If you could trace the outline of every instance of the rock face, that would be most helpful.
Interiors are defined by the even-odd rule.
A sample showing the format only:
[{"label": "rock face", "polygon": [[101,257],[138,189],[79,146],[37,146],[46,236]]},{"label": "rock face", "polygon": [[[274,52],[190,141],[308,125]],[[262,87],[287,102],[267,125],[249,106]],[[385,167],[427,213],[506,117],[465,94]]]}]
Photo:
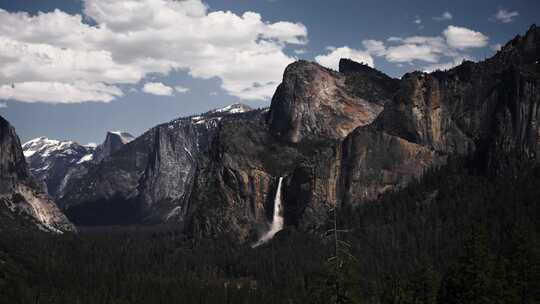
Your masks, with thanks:
[{"label": "rock face", "polygon": [[236,105],[220,109],[201,115],[178,119],[151,129],[99,163],[90,165],[87,174],[70,182],[67,187],[66,194],[59,200],[59,204],[75,223],[88,225],[105,224],[148,223],[169,221],[173,220],[183,222],[187,204],[197,167],[197,159],[200,154],[206,152],[222,117],[230,115],[239,115],[250,108],[240,105]]},{"label": "rock face", "polygon": [[109,131],[106,135],[105,141],[95,149],[93,160],[96,163],[101,161],[116,152],[126,144],[130,142],[134,139],[134,136],[129,133],[120,131]]},{"label": "rock face", "polygon": [[58,199],[63,196],[65,188],[71,179],[86,174],[88,165],[98,163],[118,150],[133,139],[132,135],[126,132],[107,132],[105,141],[97,147],[89,145],[85,146],[73,141],[65,141],[49,139],[45,137],[41,137],[30,140],[22,145],[24,155],[28,163],[30,171],[38,180],[44,184],[44,187],[52,198]]},{"label": "rock face", "polygon": [[59,197],[71,175],[86,162],[91,161],[95,152],[95,148],[90,146],[84,146],[72,141],[66,141],[52,140],[45,137],[41,137],[28,141],[22,145],[24,155],[28,164],[30,171],[38,180],[44,184],[44,189],[53,197]]},{"label": "rock face", "polygon": [[[288,66],[285,71],[283,81],[279,86],[273,98],[269,118],[270,131],[277,137],[288,142],[297,143],[306,137],[313,136],[318,137],[322,136],[337,139],[343,138],[356,128],[371,123],[383,109],[383,105],[389,100],[394,92],[386,89],[395,87],[395,80],[388,77],[380,77],[379,73],[368,67],[363,70],[351,68],[345,73],[338,73],[325,68],[317,64],[304,61],[299,61]],[[359,81],[366,84],[364,88],[358,87],[353,88],[350,84],[358,82],[358,78],[365,81]]]},{"label": "rock face", "polygon": [[[371,123],[398,88],[395,80],[369,67],[350,62],[351,68],[344,73],[331,71],[314,63],[300,61],[290,65],[285,71],[283,79],[274,96],[269,112],[264,111],[250,116],[223,120],[208,155],[201,163],[190,202],[188,229],[198,236],[232,233],[239,241],[254,240],[267,228],[273,212],[273,201],[279,177],[285,177],[283,199],[286,205],[284,212],[286,225],[300,225],[311,229],[323,224],[329,210],[337,202],[341,162],[341,147],[338,143],[357,127]],[[353,88],[350,84],[360,80],[364,81],[362,87]]]},{"label": "rock face", "polygon": [[215,138],[211,143],[208,153],[202,155],[199,164],[199,169],[195,178],[187,215],[188,220],[187,225],[188,229],[196,235],[201,236],[227,234],[234,231],[233,236],[239,240],[255,239],[258,233],[266,228],[266,220],[271,218],[273,201],[279,177],[287,174],[296,164],[304,159],[303,153],[296,148],[286,143],[276,141],[267,130],[266,117],[267,111],[254,111],[238,117],[227,117],[222,120],[216,132]]},{"label": "rock face", "polygon": [[[4,118],[0,117],[0,207],[2,216],[16,217],[33,222],[39,228],[46,231],[61,233],[65,231],[75,231],[75,228],[58,208],[55,204],[33,179],[28,169],[19,140],[14,129]],[[0,224],[4,221],[0,217]]]},{"label": "rock face", "polygon": [[524,164],[539,161],[540,129],[538,123],[540,116],[540,78],[538,61],[540,57],[540,30],[534,25],[524,37],[519,36],[504,46],[495,57],[479,63],[466,62],[446,72],[436,72],[429,74],[417,72],[408,74],[402,78],[399,89],[393,100],[370,126],[356,129],[344,142],[345,160],[346,165],[342,173],[345,197],[342,202],[349,203],[363,199],[374,199],[380,193],[396,185],[404,185],[412,178],[420,175],[430,167],[442,164],[448,155],[459,155],[472,159],[471,164],[479,170],[497,174],[510,174]]},{"label": "rock face", "polygon": [[338,204],[358,204],[376,198],[383,192],[403,186],[430,168],[444,164],[449,157],[458,156],[472,160],[475,169],[492,174],[511,174],[525,164],[539,162],[540,126],[540,70],[539,63],[540,30],[534,25],[525,36],[517,36],[492,58],[478,63],[467,62],[448,71],[438,71],[430,74],[417,72],[406,74],[401,80],[393,79],[367,66],[343,59],[338,73],[309,62],[301,61],[289,65],[273,98],[270,109],[245,112],[237,106],[199,116],[180,119],[154,128],[89,170],[88,174],[71,185],[61,204],[75,221],[94,224],[107,219],[106,223],[176,221],[197,237],[226,234],[240,241],[255,241],[267,228],[273,212],[273,201],[279,178],[283,176],[282,195],[285,224],[311,230],[325,223],[329,209]]}]

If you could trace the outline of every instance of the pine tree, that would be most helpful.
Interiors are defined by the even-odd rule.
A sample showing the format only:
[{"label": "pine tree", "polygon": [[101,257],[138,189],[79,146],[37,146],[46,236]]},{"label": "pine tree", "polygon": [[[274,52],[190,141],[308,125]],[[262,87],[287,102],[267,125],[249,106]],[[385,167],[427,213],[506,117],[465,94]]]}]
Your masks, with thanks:
[{"label": "pine tree", "polygon": [[473,227],[472,232],[466,240],[464,246],[464,253],[453,266],[451,266],[443,280],[440,292],[439,302],[451,304],[484,304],[493,303],[493,294],[491,289],[491,259],[489,253],[487,242],[487,234],[482,226],[479,228]]}]

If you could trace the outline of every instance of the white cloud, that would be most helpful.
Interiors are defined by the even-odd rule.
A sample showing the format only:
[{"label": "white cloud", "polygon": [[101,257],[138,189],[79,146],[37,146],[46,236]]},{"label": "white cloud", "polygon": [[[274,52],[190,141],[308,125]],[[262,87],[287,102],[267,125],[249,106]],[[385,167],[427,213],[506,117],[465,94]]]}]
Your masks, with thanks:
[{"label": "white cloud", "polygon": [[387,61],[401,63],[405,62],[409,63],[416,60],[433,63],[438,62],[441,56],[453,56],[455,51],[446,45],[445,40],[441,37],[413,36],[405,38],[393,37],[387,39],[388,45],[387,47],[382,41],[372,40],[364,40],[363,45],[370,54],[377,56],[384,56]]},{"label": "white cloud", "polygon": [[441,36],[422,36],[400,37],[389,37],[385,42],[377,40],[365,40],[362,42],[367,53],[374,56],[383,57],[390,62],[396,63],[398,67],[402,67],[405,62],[412,66],[416,62],[426,62],[431,64],[423,68],[426,71],[431,71],[439,69],[447,69],[459,64],[465,59],[472,60],[472,57],[466,53],[467,49],[481,47],[487,45],[488,37],[479,32],[474,31],[466,28],[454,26],[448,26]]},{"label": "white cloud", "polygon": [[509,23],[513,21],[515,17],[519,16],[519,12],[515,11],[510,11],[503,9],[499,9],[495,15],[495,19],[503,23]]},{"label": "white cloud", "polygon": [[393,62],[410,62],[417,60],[428,62],[437,62],[442,55],[450,55],[451,51],[446,45],[441,37],[412,36],[407,38],[402,39],[399,45],[388,47],[385,56],[388,61]]},{"label": "white cloud", "polygon": [[363,40],[362,43],[364,47],[368,53],[373,54],[377,56],[381,56],[385,54],[386,52],[386,48],[383,42],[378,40]]},{"label": "white cloud", "polygon": [[339,59],[344,58],[350,59],[357,62],[364,63],[372,67],[374,66],[373,58],[368,52],[360,50],[352,49],[347,46],[343,46],[345,47],[335,48],[328,51],[330,52],[324,55],[320,55],[315,57],[315,61],[325,67],[333,69],[337,71],[339,68]]},{"label": "white cloud", "polygon": [[94,101],[109,102],[118,97],[123,96],[123,92],[118,87],[99,83],[73,82],[75,83],[29,81],[31,82],[19,82],[15,84],[7,85],[0,85],[0,99],[11,99],[26,102],[68,103],[77,103],[91,100]]},{"label": "white cloud", "polygon": [[[22,83],[50,83],[63,84],[66,88],[82,84],[136,84],[149,73],[166,74],[178,70],[186,71],[195,78],[208,79],[216,77],[221,80],[221,87],[231,95],[244,99],[269,99],[282,76],[283,69],[295,59],[286,55],[283,51],[287,44],[302,45],[307,44],[307,28],[300,23],[284,22],[266,22],[256,12],[246,12],[242,15],[221,11],[209,12],[207,6],[200,0],[175,1],[171,0],[84,0],[84,15],[71,15],[59,10],[31,15],[24,13],[13,13],[0,9],[0,85],[5,86],[15,83],[15,91],[23,88]],[[27,91],[18,93],[8,89],[13,98],[31,93]],[[81,99],[56,97],[60,103]],[[82,19],[91,19],[98,25],[92,26],[84,23]],[[100,95],[98,101],[104,101],[108,99]],[[52,96],[40,98],[44,100],[52,100]],[[88,98],[95,98],[95,94],[87,94]]]},{"label": "white cloud", "polygon": [[295,49],[294,52],[296,54],[301,55],[306,53],[307,51],[304,49]]},{"label": "white cloud", "polygon": [[422,22],[422,21],[418,16],[416,17],[415,18],[413,22],[416,24],[420,25]]},{"label": "white cloud", "polygon": [[433,52],[429,45],[406,44],[397,46],[389,47],[386,55],[386,59],[391,62],[410,62],[414,60],[420,60],[430,62],[437,62],[439,58],[439,55]]},{"label": "white cloud", "polygon": [[452,20],[453,19],[453,15],[448,11],[444,11],[442,15],[434,17],[433,16],[433,20],[438,21]]},{"label": "white cloud", "polygon": [[7,108],[7,103],[3,102],[0,102],[0,108]]},{"label": "white cloud", "polygon": [[173,88],[165,85],[163,83],[159,82],[150,82],[145,84],[143,88],[143,92],[150,94],[161,96],[171,96],[173,93]]},{"label": "white cloud", "polygon": [[443,33],[449,46],[458,49],[475,48],[482,47],[486,46],[488,42],[488,37],[480,32],[475,31],[462,27],[450,25]]},{"label": "white cloud", "polygon": [[459,65],[465,60],[469,60],[472,58],[460,56],[455,58],[451,61],[447,62],[434,64],[424,67],[423,70],[425,72],[432,72],[438,70],[443,71],[448,70],[454,67]]},{"label": "white cloud", "polygon": [[178,85],[174,87],[175,91],[181,94],[186,93],[187,93],[191,90],[189,88]]},{"label": "white cloud", "polygon": [[490,45],[490,49],[494,51],[498,51],[502,48],[502,44],[497,43],[497,44]]}]

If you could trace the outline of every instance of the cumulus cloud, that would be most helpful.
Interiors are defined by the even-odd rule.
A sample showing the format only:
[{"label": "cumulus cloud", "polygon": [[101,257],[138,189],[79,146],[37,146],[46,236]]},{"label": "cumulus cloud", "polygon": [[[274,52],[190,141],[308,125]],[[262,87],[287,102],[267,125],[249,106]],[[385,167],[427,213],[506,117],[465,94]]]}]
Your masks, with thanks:
[{"label": "cumulus cloud", "polygon": [[7,85],[0,85],[0,99],[12,99],[25,102],[75,103],[91,100],[105,102],[109,102],[118,97],[123,96],[123,92],[118,87],[99,83],[75,82],[71,83],[57,82],[50,82],[31,81],[27,82],[19,82]]},{"label": "cumulus cloud", "polygon": [[447,69],[459,64],[465,59],[470,60],[473,58],[466,53],[467,49],[482,47],[487,45],[488,37],[479,32],[474,31],[466,28],[454,26],[448,26],[440,36],[422,36],[400,37],[389,37],[386,41],[376,40],[366,40],[362,41],[365,51],[370,55],[380,57],[384,57],[387,61],[395,63],[401,67],[405,63],[412,64],[417,61],[430,64],[423,69],[426,71],[431,71],[439,69]]},{"label": "cumulus cloud", "polygon": [[519,16],[519,12],[515,11],[510,11],[503,9],[499,9],[495,15],[494,14],[495,19],[503,23],[509,23],[513,21],[515,17]]},{"label": "cumulus cloud", "polygon": [[385,54],[386,52],[386,48],[383,42],[382,41],[374,40],[363,40],[362,43],[364,47],[368,53],[373,54],[377,56],[381,56]]},{"label": "cumulus cloud", "polygon": [[490,45],[490,49],[494,51],[498,51],[502,48],[502,44],[497,43],[497,44]]},{"label": "cumulus cloud", "polygon": [[412,36],[407,38],[393,37],[387,38],[387,45],[383,41],[373,40],[364,40],[363,45],[368,53],[377,56],[383,56],[388,62],[403,63],[409,63],[416,60],[425,62],[436,63],[443,56],[454,56],[457,52],[447,45],[443,37],[436,36],[432,37],[428,36]]},{"label": "cumulus cloud", "polygon": [[172,96],[173,94],[173,88],[165,85],[163,83],[159,82],[150,82],[145,84],[143,88],[143,92],[150,94],[161,96]]},{"label": "cumulus cloud", "polygon": [[[59,10],[31,15],[24,13],[13,13],[0,9],[0,74],[1,98],[8,97],[24,101],[35,100],[38,94],[49,94],[40,90],[44,87],[53,87],[60,91],[73,92],[64,99],[61,94],[40,97],[39,101],[56,102],[79,102],[87,100],[106,101],[119,96],[117,84],[136,84],[148,74],[153,73],[166,75],[173,71],[187,71],[192,77],[204,79],[217,78],[221,80],[221,87],[231,95],[244,99],[266,99],[271,97],[286,65],[295,60],[284,53],[286,45],[303,45],[307,43],[307,28],[300,23],[286,22],[267,22],[256,12],[246,12],[241,15],[222,11],[209,11],[207,6],[200,0],[175,1],[171,0],[83,0],[83,15],[71,15]],[[102,91],[101,87],[114,88],[114,93]],[[85,20],[92,20],[93,25],[89,25]],[[38,89],[35,94],[31,93],[32,88]],[[98,91],[89,90],[94,85]],[[74,94],[75,90],[85,94]]]},{"label": "cumulus cloud", "polygon": [[482,47],[486,46],[488,42],[488,37],[480,32],[475,31],[462,27],[454,26],[450,25],[443,33],[449,46],[458,49],[475,48]]},{"label": "cumulus cloud", "polygon": [[442,13],[442,15],[434,17],[433,16],[433,20],[438,21],[452,20],[453,19],[453,15],[448,11],[446,11]]},{"label": "cumulus cloud", "polygon": [[357,62],[364,63],[372,67],[374,66],[373,57],[366,51],[354,49],[347,46],[344,46],[339,48],[330,48],[328,53],[324,55],[319,55],[315,57],[315,61],[323,66],[333,69],[337,71],[339,68],[339,61],[341,58],[345,58],[353,60]]},{"label": "cumulus cloud", "polygon": [[402,39],[398,45],[388,47],[384,55],[389,62],[410,62],[417,60],[428,62],[438,62],[441,55],[446,55],[452,52],[445,44],[443,39],[440,37],[414,36]]},{"label": "cumulus cloud", "polygon": [[187,93],[191,90],[189,88],[178,85],[174,87],[175,91],[181,94]]},{"label": "cumulus cloud", "polygon": [[337,70],[338,64],[340,58],[347,58],[373,66],[374,57],[383,57],[386,61],[394,63],[400,68],[405,64],[423,63],[430,64],[422,69],[428,71],[441,70],[448,69],[459,64],[464,60],[473,60],[473,57],[467,54],[467,51],[472,48],[477,48],[486,46],[488,42],[488,37],[481,33],[467,28],[450,25],[438,36],[431,36],[389,37],[386,41],[369,39],[362,41],[363,49],[353,49],[346,46],[338,48],[332,47],[327,47],[328,53],[315,57],[315,60],[322,65]]}]

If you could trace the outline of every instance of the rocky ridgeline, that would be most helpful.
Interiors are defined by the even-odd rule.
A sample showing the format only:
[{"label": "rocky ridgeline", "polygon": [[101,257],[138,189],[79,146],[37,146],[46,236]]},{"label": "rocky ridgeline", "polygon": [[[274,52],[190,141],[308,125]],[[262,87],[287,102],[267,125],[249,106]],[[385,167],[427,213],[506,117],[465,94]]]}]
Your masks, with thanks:
[{"label": "rocky ridgeline", "polygon": [[200,155],[207,152],[222,119],[228,116],[238,116],[251,109],[242,105],[235,105],[196,116],[182,118],[154,127],[99,163],[89,166],[87,174],[72,180],[66,187],[66,194],[58,200],[59,204],[76,223],[92,225],[99,224],[158,223],[168,221],[183,222],[191,190],[197,169],[197,163]]},{"label": "rocky ridgeline", "polygon": [[120,148],[134,139],[132,135],[126,132],[107,132],[105,141],[100,146],[86,145],[81,145],[73,141],[65,141],[50,139],[43,137],[36,138],[27,142],[22,145],[23,152],[28,164],[31,173],[42,183],[44,188],[53,198],[58,199],[63,196],[65,188],[71,179],[86,174],[89,165],[98,163],[120,149]]},{"label": "rocky ridgeline", "polygon": [[414,72],[395,80],[368,66],[342,59],[339,73],[306,61],[293,62],[286,70],[269,109],[253,110],[239,105],[197,116],[182,118],[153,128],[101,162],[90,166],[86,174],[71,181],[59,203],[73,221],[80,224],[107,224],[176,222],[196,237],[226,234],[241,241],[256,240],[268,226],[273,210],[273,200],[279,178],[283,176],[282,195],[285,226],[293,225],[307,230],[316,229],[325,223],[329,209],[338,204],[357,204],[374,199],[386,191],[403,186],[430,168],[444,164],[449,157],[456,155],[470,159],[476,169],[489,174],[511,174],[522,166],[539,160],[540,78],[539,62],[540,30],[533,25],[524,36],[518,36],[503,47],[493,58],[478,63],[466,62],[450,70],[427,73]]}]

